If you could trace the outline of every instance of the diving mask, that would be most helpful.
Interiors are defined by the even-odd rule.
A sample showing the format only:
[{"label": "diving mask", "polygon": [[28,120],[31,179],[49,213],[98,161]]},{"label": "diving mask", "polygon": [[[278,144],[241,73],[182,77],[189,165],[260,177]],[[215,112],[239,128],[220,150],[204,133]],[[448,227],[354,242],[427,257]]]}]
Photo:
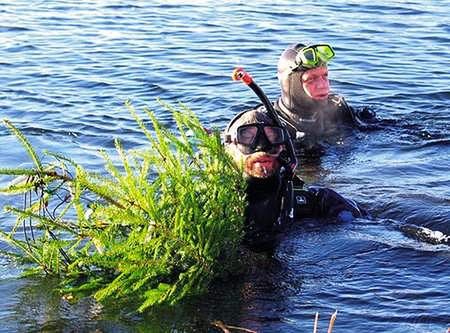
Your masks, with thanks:
[{"label": "diving mask", "polygon": [[257,123],[253,124],[243,125],[237,128],[236,133],[235,144],[239,144],[239,150],[245,154],[251,154],[258,150],[266,152],[270,154],[278,153],[281,145],[287,141],[287,134],[283,128],[277,126],[267,125]]},{"label": "diving mask", "polygon": [[317,67],[331,60],[335,55],[333,48],[328,44],[314,44],[302,48],[298,50],[295,60],[295,64],[290,67],[292,71],[299,69],[309,69]]}]

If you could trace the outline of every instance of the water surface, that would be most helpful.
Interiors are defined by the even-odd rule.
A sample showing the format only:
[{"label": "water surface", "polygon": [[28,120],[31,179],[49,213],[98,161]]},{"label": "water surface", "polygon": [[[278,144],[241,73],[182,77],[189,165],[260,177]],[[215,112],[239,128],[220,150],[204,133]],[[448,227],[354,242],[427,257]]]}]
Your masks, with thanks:
[{"label": "water surface", "polygon": [[[450,325],[450,253],[448,245],[423,241],[407,230],[423,227],[450,235],[450,150],[449,81],[450,37],[449,1],[351,1],[333,0],[325,2],[267,1],[139,1],[0,1],[0,106],[2,117],[12,120],[39,150],[60,151],[92,170],[101,170],[102,164],[97,149],[113,150],[113,137],[121,138],[129,149],[146,143],[123,103],[129,97],[138,108],[148,104],[168,126],[174,126],[169,116],[155,101],[159,97],[170,103],[183,102],[195,111],[207,127],[223,127],[236,112],[260,102],[244,85],[231,82],[230,74],[235,65],[245,66],[272,100],[277,97],[276,62],[281,52],[288,44],[300,41],[330,42],[338,54],[329,66],[333,90],[345,96],[354,107],[369,106],[378,113],[382,126],[379,130],[353,132],[318,161],[300,161],[307,182],[330,186],[365,205],[372,215],[372,219],[360,219],[351,224],[330,224],[325,221],[304,221],[288,233],[273,257],[259,262],[247,275],[213,286],[209,295],[187,301],[179,306],[139,315],[110,304],[102,306],[88,299],[74,305],[62,300],[53,289],[54,281],[47,279],[19,279],[20,270],[14,262],[0,256],[0,332],[89,332],[97,329],[106,332],[215,332],[210,323],[214,320],[263,332],[311,332],[315,311],[321,314],[320,331],[324,331],[329,315],[339,309],[335,332],[445,332]],[[4,127],[0,127],[0,167],[11,167],[28,163],[26,154]],[[10,216],[0,215],[0,229],[7,230],[14,223]],[[10,197],[0,197],[0,206],[11,202]]]}]

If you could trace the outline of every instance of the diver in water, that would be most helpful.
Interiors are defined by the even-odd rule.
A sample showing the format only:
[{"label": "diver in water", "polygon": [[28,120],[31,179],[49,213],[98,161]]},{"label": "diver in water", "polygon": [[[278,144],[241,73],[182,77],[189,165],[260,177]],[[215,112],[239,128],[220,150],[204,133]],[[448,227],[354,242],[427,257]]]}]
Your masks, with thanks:
[{"label": "diver in water", "polygon": [[281,95],[273,105],[280,119],[291,135],[297,155],[318,156],[324,154],[324,146],[329,142],[336,141],[336,136],[341,135],[346,128],[358,127],[363,128],[375,120],[375,113],[367,108],[358,111],[349,106],[343,97],[330,92],[330,84],[328,78],[328,63],[335,55],[333,48],[327,44],[311,44],[307,45],[299,43],[288,46],[282,53],[279,59],[277,74],[281,89]]},{"label": "diver in water", "polygon": [[[229,124],[224,133],[226,150],[238,165],[242,165],[247,183],[247,193],[248,205],[246,211],[246,221],[244,243],[254,250],[271,250],[277,245],[279,235],[288,225],[292,219],[282,218],[283,200],[289,200],[285,196],[282,155],[290,138],[286,130],[276,125],[273,120],[266,112],[259,110],[250,110],[238,114]],[[354,202],[343,197],[331,189],[320,187],[314,187],[304,188],[301,180],[297,178],[294,184],[294,195],[293,208],[296,219],[325,217],[334,218],[339,221],[349,221],[364,214],[361,208]]]}]

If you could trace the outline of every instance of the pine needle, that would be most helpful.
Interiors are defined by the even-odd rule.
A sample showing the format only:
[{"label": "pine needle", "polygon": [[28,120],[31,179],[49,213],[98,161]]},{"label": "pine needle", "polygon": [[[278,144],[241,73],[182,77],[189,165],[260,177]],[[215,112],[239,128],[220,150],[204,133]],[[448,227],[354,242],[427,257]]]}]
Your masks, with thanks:
[{"label": "pine needle", "polygon": [[9,121],[9,120],[5,119],[3,121],[6,126],[12,131],[22,144],[29,155],[31,159],[34,163],[36,167],[39,172],[42,171],[42,164],[38,156],[30,143],[26,137]]}]

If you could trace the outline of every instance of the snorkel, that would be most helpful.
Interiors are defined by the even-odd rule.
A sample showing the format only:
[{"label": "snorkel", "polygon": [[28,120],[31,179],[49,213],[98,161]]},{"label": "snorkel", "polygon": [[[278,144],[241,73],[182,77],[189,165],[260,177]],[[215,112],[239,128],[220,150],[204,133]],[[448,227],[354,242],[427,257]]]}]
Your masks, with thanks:
[{"label": "snorkel", "polygon": [[[285,189],[281,198],[280,217],[278,221],[279,224],[284,224],[286,220],[288,223],[293,221],[294,215],[294,203],[293,182],[294,172],[297,165],[297,160],[291,138],[287,134],[286,145],[286,149],[281,152],[279,156],[279,161],[281,165],[281,177]],[[275,125],[284,128],[284,127],[275,111],[271,102],[261,88],[256,84],[251,76],[243,68],[239,67],[232,72],[232,79],[235,81],[241,81],[246,85],[252,89],[262,102],[267,111],[267,115],[271,118]]]},{"label": "snorkel", "polygon": [[[252,89],[259,98],[263,104],[266,109],[267,113],[274,123],[279,127],[284,128],[284,127],[274,109],[272,104],[266,95],[263,91],[254,81],[250,74],[240,67],[238,67],[233,71],[232,76],[233,81],[241,81],[245,84]],[[294,170],[297,166],[297,160],[292,142],[289,136],[286,141],[287,154],[280,154],[280,161],[283,166],[290,171],[293,177]]]}]

